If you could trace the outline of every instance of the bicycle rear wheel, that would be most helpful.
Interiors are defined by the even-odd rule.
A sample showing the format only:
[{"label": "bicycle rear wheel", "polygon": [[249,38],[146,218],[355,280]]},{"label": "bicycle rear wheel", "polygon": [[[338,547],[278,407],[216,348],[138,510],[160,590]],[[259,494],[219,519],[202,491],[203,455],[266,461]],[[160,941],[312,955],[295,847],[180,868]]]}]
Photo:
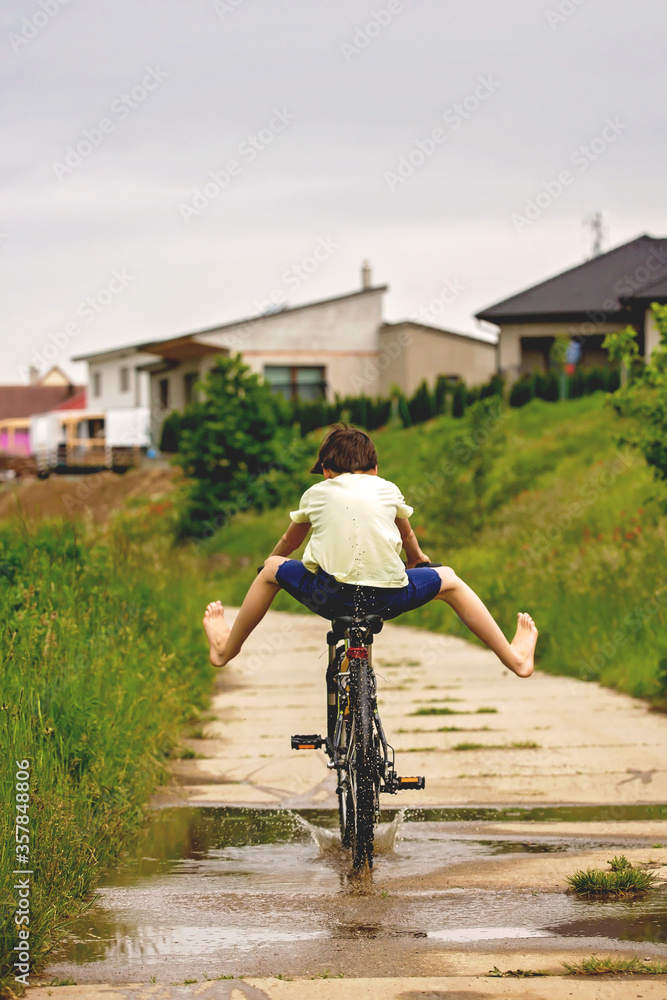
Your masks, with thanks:
[{"label": "bicycle rear wheel", "polygon": [[354,868],[372,867],[373,857],[374,826],[378,810],[380,777],[379,770],[379,749],[373,723],[371,680],[368,659],[357,659],[353,668],[350,693],[352,721],[351,728],[349,780],[350,790],[347,809]]}]

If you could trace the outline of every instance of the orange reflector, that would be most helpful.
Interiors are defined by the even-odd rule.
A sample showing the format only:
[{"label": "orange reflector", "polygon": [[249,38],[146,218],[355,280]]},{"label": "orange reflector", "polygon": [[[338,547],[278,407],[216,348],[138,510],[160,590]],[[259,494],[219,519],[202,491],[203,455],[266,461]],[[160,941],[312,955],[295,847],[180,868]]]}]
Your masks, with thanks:
[{"label": "orange reflector", "polygon": [[401,783],[414,782],[418,782],[420,778],[416,777],[402,777],[399,779]]},{"label": "orange reflector", "polygon": [[297,747],[297,749],[302,750],[314,750],[316,745],[312,744],[302,744]]}]

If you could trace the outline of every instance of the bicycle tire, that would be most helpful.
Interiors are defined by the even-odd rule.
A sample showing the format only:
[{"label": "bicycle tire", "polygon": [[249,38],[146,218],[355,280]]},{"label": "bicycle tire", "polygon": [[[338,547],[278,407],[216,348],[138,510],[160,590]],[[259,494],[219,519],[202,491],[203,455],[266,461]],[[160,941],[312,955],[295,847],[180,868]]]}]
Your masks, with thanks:
[{"label": "bicycle tire", "polygon": [[350,819],[350,836],[354,869],[372,868],[373,860],[374,828],[378,801],[379,783],[377,739],[374,730],[370,673],[368,659],[356,659],[351,682],[351,712],[352,716],[350,758],[350,801],[353,810]]}]

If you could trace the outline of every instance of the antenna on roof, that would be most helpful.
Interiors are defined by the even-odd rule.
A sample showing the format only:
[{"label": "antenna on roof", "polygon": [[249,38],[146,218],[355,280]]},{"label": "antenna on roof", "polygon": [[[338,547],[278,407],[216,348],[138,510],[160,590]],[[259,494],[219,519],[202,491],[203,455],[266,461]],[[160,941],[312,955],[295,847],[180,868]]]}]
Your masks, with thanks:
[{"label": "antenna on roof", "polygon": [[591,259],[599,255],[603,252],[603,246],[606,236],[604,224],[603,213],[598,211],[584,219],[584,225],[591,229],[593,236],[593,244],[589,259]]}]

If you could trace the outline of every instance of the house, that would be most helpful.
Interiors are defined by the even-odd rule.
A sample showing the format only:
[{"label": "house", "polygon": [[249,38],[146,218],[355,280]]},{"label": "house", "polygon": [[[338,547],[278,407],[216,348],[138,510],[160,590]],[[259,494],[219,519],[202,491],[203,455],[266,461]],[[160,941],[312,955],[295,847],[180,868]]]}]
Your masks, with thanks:
[{"label": "house", "polygon": [[652,302],[667,303],[667,239],[643,235],[480,311],[476,317],[499,327],[498,358],[500,371],[514,381],[521,373],[548,369],[550,348],[556,336],[566,335],[579,341],[582,351],[581,363],[585,368],[606,364],[607,357],[602,345],[605,335],[631,325],[637,330],[640,353],[648,359],[660,339],[650,307]]},{"label": "house", "polygon": [[26,455],[30,453],[30,427],[32,415],[52,410],[73,400],[83,391],[84,387],[72,384],[66,374],[58,367],[53,367],[40,377],[31,369],[31,384],[11,385],[0,385],[0,452],[16,455]]},{"label": "house", "polygon": [[352,395],[388,395],[393,384],[410,395],[424,379],[432,385],[439,374],[465,379],[471,386],[486,381],[496,370],[495,345],[488,341],[416,322],[386,323],[383,319],[383,300],[387,285],[372,286],[369,264],[363,263],[361,288],[349,293],[293,307],[275,307],[259,315],[167,339],[142,343],[113,352],[99,352],[74,359],[88,361],[92,391],[102,409],[118,397],[122,368],[131,369],[130,381],[140,388],[142,378],[149,380],[148,398],[153,439],[158,440],[158,428],[169,411],[182,408],[194,398],[196,383],[207,375],[218,357],[240,353],[244,362],[286,398],[307,400]]}]

